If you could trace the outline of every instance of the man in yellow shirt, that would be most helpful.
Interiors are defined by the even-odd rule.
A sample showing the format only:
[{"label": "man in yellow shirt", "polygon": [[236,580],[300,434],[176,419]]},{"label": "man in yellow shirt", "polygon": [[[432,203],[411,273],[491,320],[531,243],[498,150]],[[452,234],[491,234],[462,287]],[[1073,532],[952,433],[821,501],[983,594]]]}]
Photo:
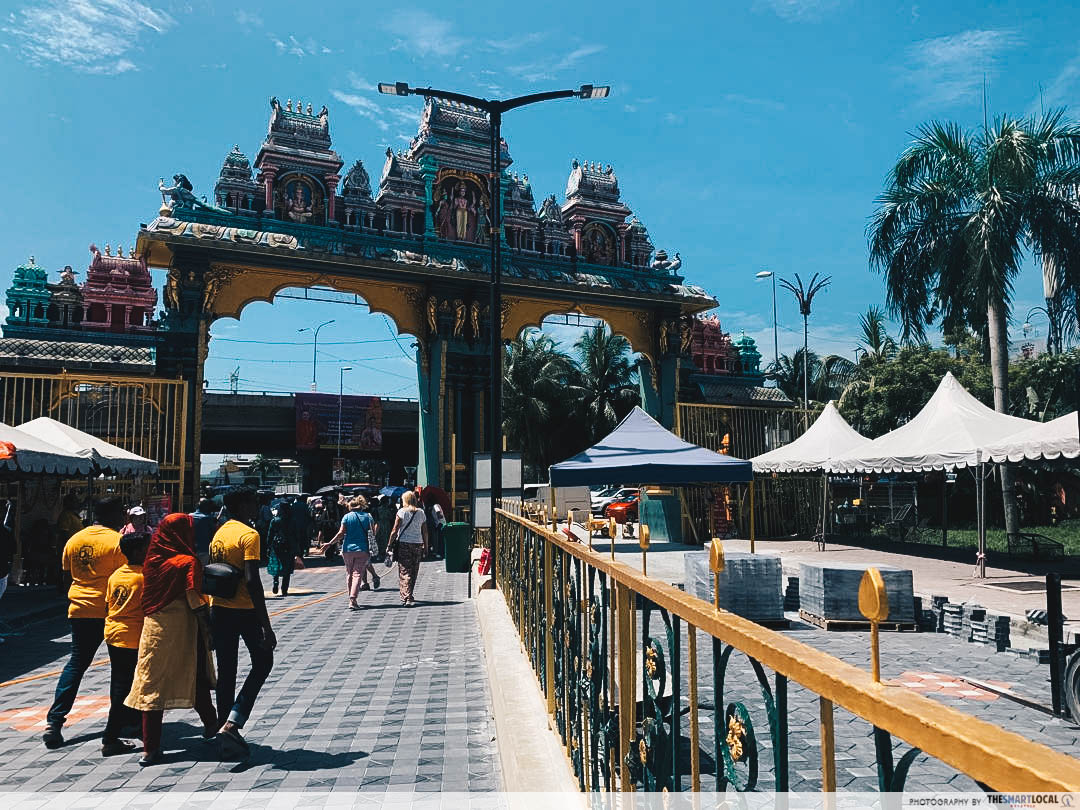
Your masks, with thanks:
[{"label": "man in yellow shirt", "polygon": [[125,515],[120,498],[108,498],[97,502],[95,509],[96,524],[76,532],[67,542],[62,553],[62,568],[70,574],[72,581],[69,591],[69,620],[71,627],[71,655],[60,676],[55,693],[54,703],[47,714],[47,728],[42,738],[47,748],[53,749],[63,745],[62,727],[77,695],[81,680],[103,640],[106,614],[106,591],[108,579],[125,561],[119,547],[119,528],[124,525]]},{"label": "man in yellow shirt", "polygon": [[[211,596],[211,626],[217,662],[217,699],[218,719],[222,725],[219,735],[225,755],[247,755],[247,745],[240,733],[250,714],[259,691],[271,671],[276,640],[270,624],[259,572],[261,553],[259,533],[251,526],[259,510],[257,494],[253,489],[240,487],[229,491],[222,497],[230,518],[216,531],[210,546],[210,563],[227,563],[243,573],[233,598]],[[239,643],[242,638],[251,658],[251,668],[239,694],[235,694]]]},{"label": "man in yellow shirt", "polygon": [[120,537],[120,549],[127,561],[109,577],[106,594],[107,610],[104,633],[110,660],[110,710],[102,741],[102,755],[109,756],[134,752],[138,746],[121,739],[122,728],[141,726],[141,713],[123,704],[133,683],[144,616],[142,605],[143,578],[142,567],[149,543],[149,535],[130,533]]}]

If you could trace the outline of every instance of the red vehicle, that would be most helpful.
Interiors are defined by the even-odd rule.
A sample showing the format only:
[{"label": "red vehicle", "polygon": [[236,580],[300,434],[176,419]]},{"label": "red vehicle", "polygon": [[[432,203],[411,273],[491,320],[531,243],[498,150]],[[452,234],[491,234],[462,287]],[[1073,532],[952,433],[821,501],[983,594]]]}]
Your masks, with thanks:
[{"label": "red vehicle", "polygon": [[615,518],[617,524],[633,523],[638,521],[638,503],[639,497],[636,493],[626,498],[609,504],[604,509],[604,518]]}]

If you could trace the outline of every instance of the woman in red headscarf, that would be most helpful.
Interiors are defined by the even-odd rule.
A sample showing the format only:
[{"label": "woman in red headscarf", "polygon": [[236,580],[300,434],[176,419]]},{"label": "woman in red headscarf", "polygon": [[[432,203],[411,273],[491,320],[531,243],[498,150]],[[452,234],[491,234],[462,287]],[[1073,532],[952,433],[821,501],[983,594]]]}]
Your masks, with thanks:
[{"label": "woman in red headscarf", "polygon": [[207,625],[208,605],[201,592],[202,568],[195,551],[193,523],[189,514],[169,514],[160,522],[151,539],[143,567],[143,608],[145,616],[134,682],[124,704],[142,712],[144,756],[138,763],[142,766],[158,764],[162,759],[161,738],[163,710],[194,707],[203,721],[205,738],[212,738],[217,732],[216,714],[211,695],[214,677]]}]

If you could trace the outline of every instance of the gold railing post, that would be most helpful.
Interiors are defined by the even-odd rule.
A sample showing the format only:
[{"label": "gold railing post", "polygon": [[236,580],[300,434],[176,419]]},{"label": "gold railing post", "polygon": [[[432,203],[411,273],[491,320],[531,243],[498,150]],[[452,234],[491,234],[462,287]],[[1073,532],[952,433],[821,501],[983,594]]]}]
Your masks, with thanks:
[{"label": "gold railing post", "polygon": [[[821,752],[822,778],[823,793],[834,794],[836,790],[835,741],[833,703],[824,697],[819,697]],[[831,798],[826,800],[831,804]]]},{"label": "gold railing post", "polygon": [[698,702],[697,645],[696,635],[698,629],[692,624],[687,623],[688,641],[689,688],[691,777],[693,791],[698,793],[701,789],[699,737]]},{"label": "gold railing post", "polygon": [[545,650],[545,688],[548,712],[551,718],[555,717],[554,653],[552,590],[553,582],[552,545],[541,533],[540,538],[543,545],[544,568],[543,575],[544,601],[546,617]]},{"label": "gold railing post", "polygon": [[636,711],[636,688],[634,672],[635,644],[632,625],[634,597],[628,586],[618,583],[617,589],[618,639],[618,658],[619,680],[618,686],[619,708],[619,743],[620,787],[621,791],[630,791],[634,788],[626,763],[633,737]]}]

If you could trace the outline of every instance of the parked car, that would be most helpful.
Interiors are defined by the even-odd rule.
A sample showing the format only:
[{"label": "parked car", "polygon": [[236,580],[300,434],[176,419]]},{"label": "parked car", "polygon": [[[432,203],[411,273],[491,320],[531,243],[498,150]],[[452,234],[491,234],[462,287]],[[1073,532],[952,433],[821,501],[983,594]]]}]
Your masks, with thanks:
[{"label": "parked car", "polygon": [[639,497],[636,491],[633,494],[623,499],[614,501],[606,506],[603,513],[604,518],[614,518],[618,524],[633,523],[638,521],[638,505]]},{"label": "parked car", "polygon": [[606,516],[606,509],[610,504],[625,500],[631,497],[636,498],[639,491],[637,487],[618,487],[612,493],[592,501],[592,514],[597,517]]}]

